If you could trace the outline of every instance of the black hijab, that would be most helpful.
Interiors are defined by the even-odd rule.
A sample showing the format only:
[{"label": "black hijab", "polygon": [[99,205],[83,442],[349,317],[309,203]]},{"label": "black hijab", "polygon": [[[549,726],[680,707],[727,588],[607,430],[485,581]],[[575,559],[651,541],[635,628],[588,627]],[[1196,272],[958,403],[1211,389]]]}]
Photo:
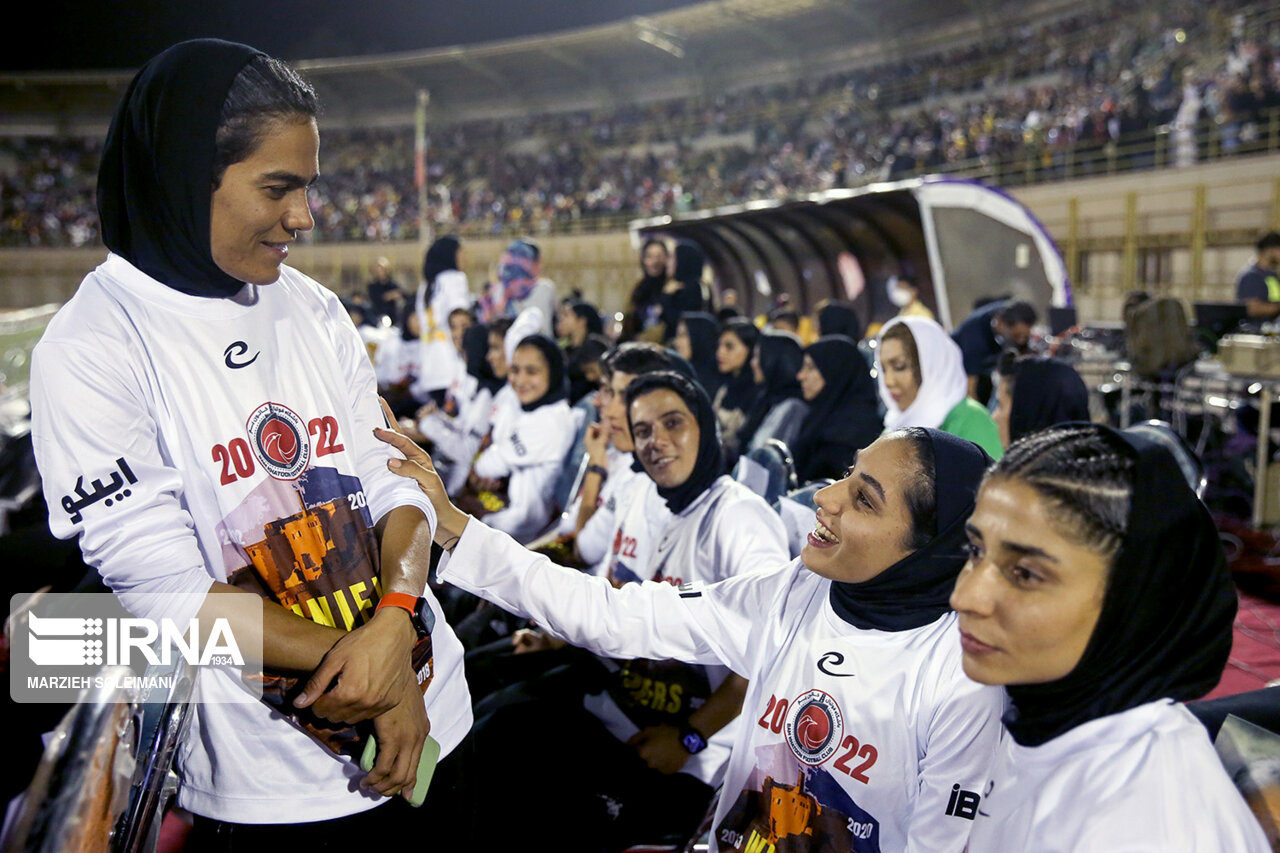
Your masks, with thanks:
[{"label": "black hijab", "polygon": [[744,412],[750,412],[760,394],[755,384],[753,373],[749,363],[760,335],[759,331],[751,321],[744,318],[736,318],[725,323],[721,329],[718,337],[727,334],[734,334],[748,350],[747,361],[733,374],[721,374],[724,393],[717,401],[719,408],[726,410],[740,410]]},{"label": "black hijab", "polygon": [[917,446],[927,473],[932,473],[936,532],[927,544],[867,581],[859,583],[832,582],[830,594],[831,604],[841,618],[858,628],[891,631],[905,631],[928,625],[950,611],[949,601],[957,576],[967,561],[965,524],[973,509],[977,492],[991,459],[985,451],[973,442],[933,429],[916,428],[926,434],[925,447]]},{"label": "black hijab", "polygon": [[[884,428],[879,412],[877,387],[866,361],[853,340],[843,335],[830,335],[823,337],[805,349],[824,379],[824,389],[809,403],[809,409],[792,449],[799,477],[804,480],[842,476],[842,469],[849,464],[855,452],[875,440]],[[819,460],[818,451],[823,444],[841,447],[839,465],[827,466]]]},{"label": "black hijab", "polygon": [[1110,572],[1098,621],[1079,663],[1066,677],[1050,683],[1008,687],[1012,706],[1003,720],[1016,742],[1025,746],[1038,746],[1084,723],[1163,698],[1184,701],[1204,695],[1219,682],[1230,651],[1237,600],[1213,520],[1168,450],[1149,437],[1100,427],[1117,438],[1135,464],[1126,531]]},{"label": "black hijab", "polygon": [[688,287],[696,288],[701,293],[701,284],[705,263],[705,255],[700,247],[691,243],[680,243],[676,246],[674,270],[672,278]]},{"label": "black hijab", "polygon": [[1013,389],[1009,417],[1009,441],[1013,442],[1024,436],[1057,424],[1074,421],[1086,421],[1090,419],[1088,390],[1076,370],[1068,364],[1049,358],[1028,356],[1015,360],[1011,372],[1003,375],[1013,377]]},{"label": "black hijab", "polygon": [[690,312],[682,315],[681,320],[686,326],[690,342],[691,356],[689,361],[705,391],[713,397],[724,380],[718,369],[715,355],[719,336],[719,325],[713,316],[704,312]]},{"label": "black hijab", "polygon": [[495,376],[487,358],[489,347],[489,325],[482,323],[477,323],[470,326],[463,334],[463,348],[467,372],[477,379],[479,388],[487,390],[492,394],[496,394],[501,388],[505,381]]},{"label": "black hijab", "polygon": [[147,275],[182,293],[216,298],[234,296],[244,285],[218,267],[211,255],[211,206],[215,141],[224,101],[238,73],[261,52],[244,45],[211,38],[179,43],[148,61],[132,80],[114,114],[103,149],[98,178],[97,200],[104,244]]},{"label": "black hijab", "polygon": [[672,513],[680,513],[709,488],[724,471],[725,460],[719,439],[717,422],[709,399],[701,387],[688,377],[672,371],[661,371],[641,375],[632,381],[626,392],[627,428],[631,429],[631,404],[636,398],[659,389],[671,390],[681,398],[694,416],[700,432],[698,453],[693,472],[683,484],[672,488],[657,488],[658,493],[664,500]]},{"label": "black hijab", "polygon": [[787,399],[801,399],[802,393],[797,376],[803,362],[803,348],[798,338],[788,332],[763,332],[757,343],[757,354],[764,380],[760,387],[761,393],[740,433],[739,447],[746,447],[770,410]]},{"label": "black hijab", "polygon": [[836,334],[845,336],[856,342],[862,339],[864,332],[864,328],[862,322],[851,303],[840,301],[831,301],[818,312],[818,332],[823,337]]},{"label": "black hijab", "polygon": [[426,285],[425,302],[429,305],[434,294],[436,277],[442,272],[450,270],[457,270],[457,256],[460,246],[459,238],[453,235],[447,235],[436,239],[425,253],[423,267],[423,279]]},{"label": "black hijab", "polygon": [[521,404],[522,411],[531,412],[539,408],[568,398],[569,388],[567,377],[567,367],[563,352],[555,342],[544,335],[534,334],[522,339],[515,349],[530,346],[537,348],[542,354],[548,366],[549,372],[548,390],[543,396],[528,404]]}]

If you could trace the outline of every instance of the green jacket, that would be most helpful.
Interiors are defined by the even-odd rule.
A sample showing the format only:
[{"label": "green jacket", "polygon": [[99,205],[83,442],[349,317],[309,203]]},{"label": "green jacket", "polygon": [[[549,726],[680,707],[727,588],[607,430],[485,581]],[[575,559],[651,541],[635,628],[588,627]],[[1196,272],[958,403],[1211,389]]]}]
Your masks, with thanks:
[{"label": "green jacket", "polygon": [[966,397],[951,410],[938,428],[943,431],[974,442],[980,446],[995,460],[999,460],[1003,454],[997,427],[986,409],[970,397]]}]

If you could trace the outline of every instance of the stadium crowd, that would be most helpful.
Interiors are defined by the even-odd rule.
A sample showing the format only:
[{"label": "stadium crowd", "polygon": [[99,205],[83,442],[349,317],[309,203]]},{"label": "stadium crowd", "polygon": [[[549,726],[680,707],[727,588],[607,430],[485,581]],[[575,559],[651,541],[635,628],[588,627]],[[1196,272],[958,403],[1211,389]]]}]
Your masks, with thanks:
[{"label": "stadium crowd", "polygon": [[[429,217],[445,231],[543,233],[591,217],[657,215],[947,170],[968,169],[1005,184],[1151,167],[1161,155],[1166,163],[1189,164],[1211,153],[1226,154],[1267,146],[1280,104],[1280,61],[1274,28],[1245,37],[1245,20],[1265,4],[1218,0],[1210,5],[1182,0],[1145,4],[1124,0],[1099,17],[1093,10],[1022,28],[976,44],[783,85],[751,88],[702,101],[691,98],[627,105],[612,110],[524,116],[443,127],[431,137]],[[312,194],[316,241],[373,241],[417,238],[419,203],[413,180],[412,133],[390,130],[337,130],[326,135],[322,175]],[[99,153],[91,140],[0,139],[0,240],[5,245],[80,246],[98,242],[93,183]],[[513,145],[532,141],[534,153],[517,153]],[[1223,44],[1208,37],[1214,28],[1227,34]],[[1165,134],[1165,150],[1157,156],[1157,132]]]}]

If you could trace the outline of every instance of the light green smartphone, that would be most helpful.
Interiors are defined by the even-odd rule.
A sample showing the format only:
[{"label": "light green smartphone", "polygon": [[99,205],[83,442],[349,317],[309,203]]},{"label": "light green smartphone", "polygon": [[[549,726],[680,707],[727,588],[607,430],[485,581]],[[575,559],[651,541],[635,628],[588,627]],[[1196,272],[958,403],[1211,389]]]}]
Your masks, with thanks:
[{"label": "light green smartphone", "polygon": [[[413,795],[408,801],[410,805],[416,808],[422,806],[440,755],[440,746],[429,734],[425,740],[419,762]],[[360,766],[366,773],[372,770],[376,761],[377,749],[376,737],[369,735],[361,756]]]}]

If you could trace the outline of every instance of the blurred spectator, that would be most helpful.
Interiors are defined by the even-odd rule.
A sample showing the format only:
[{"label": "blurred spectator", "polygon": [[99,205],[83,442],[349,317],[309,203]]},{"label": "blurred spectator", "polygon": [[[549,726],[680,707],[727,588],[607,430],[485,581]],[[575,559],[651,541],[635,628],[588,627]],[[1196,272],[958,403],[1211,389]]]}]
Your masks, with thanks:
[{"label": "blurred spectator", "polygon": [[751,362],[760,333],[752,322],[743,318],[736,318],[726,322],[721,328],[715,357],[723,383],[714,398],[713,407],[721,432],[722,443],[729,458],[735,461],[739,451],[738,439],[739,433],[763,392],[756,383]]},{"label": "blurred spectator", "polygon": [[1263,235],[1256,244],[1257,253],[1252,264],[1240,272],[1236,282],[1236,301],[1246,303],[1250,318],[1273,319],[1280,315],[1280,232],[1271,231]]},{"label": "blurred spectator", "polygon": [[704,305],[702,282],[705,265],[705,256],[701,248],[692,243],[681,243],[676,246],[674,271],[671,279],[664,287],[660,298],[661,310],[660,320],[663,326],[663,341],[669,341],[675,336],[682,313],[701,311]]},{"label": "blurred spectator", "polygon": [[909,278],[895,276],[890,278],[887,284],[888,295],[891,302],[899,309],[898,316],[921,316],[931,320],[935,319],[933,312],[919,299],[919,287]]},{"label": "blurred spectator", "polygon": [[1023,353],[1027,352],[1032,328],[1037,318],[1034,308],[1028,303],[997,300],[985,304],[971,313],[950,335],[962,352],[964,371],[968,378],[968,395],[983,405],[990,399],[992,388],[991,377],[1002,349],[1009,347]]},{"label": "blurred spectator", "polygon": [[681,316],[675,336],[672,340],[672,348],[691,365],[697,379],[710,398],[715,399],[724,379],[720,372],[716,355],[719,335],[719,324],[715,318],[703,312],[688,312]]},{"label": "blurred spectator", "polygon": [[400,318],[406,299],[405,294],[391,275],[390,259],[380,256],[375,263],[373,277],[366,287],[368,302],[375,322],[380,322],[381,317]]},{"label": "blurred spectator", "polygon": [[649,238],[641,248],[640,261],[642,276],[632,289],[619,338],[620,342],[626,342],[642,335],[647,330],[658,324],[661,309],[660,300],[669,279],[670,256],[665,243],[657,238]]},{"label": "blurred spectator", "polygon": [[539,333],[551,337],[556,314],[556,297],[554,284],[541,276],[540,249],[537,243],[528,239],[518,239],[511,243],[500,259],[498,269],[498,280],[489,284],[479,302],[480,320],[490,322],[499,317],[515,318],[526,308],[537,308],[541,313]]}]

